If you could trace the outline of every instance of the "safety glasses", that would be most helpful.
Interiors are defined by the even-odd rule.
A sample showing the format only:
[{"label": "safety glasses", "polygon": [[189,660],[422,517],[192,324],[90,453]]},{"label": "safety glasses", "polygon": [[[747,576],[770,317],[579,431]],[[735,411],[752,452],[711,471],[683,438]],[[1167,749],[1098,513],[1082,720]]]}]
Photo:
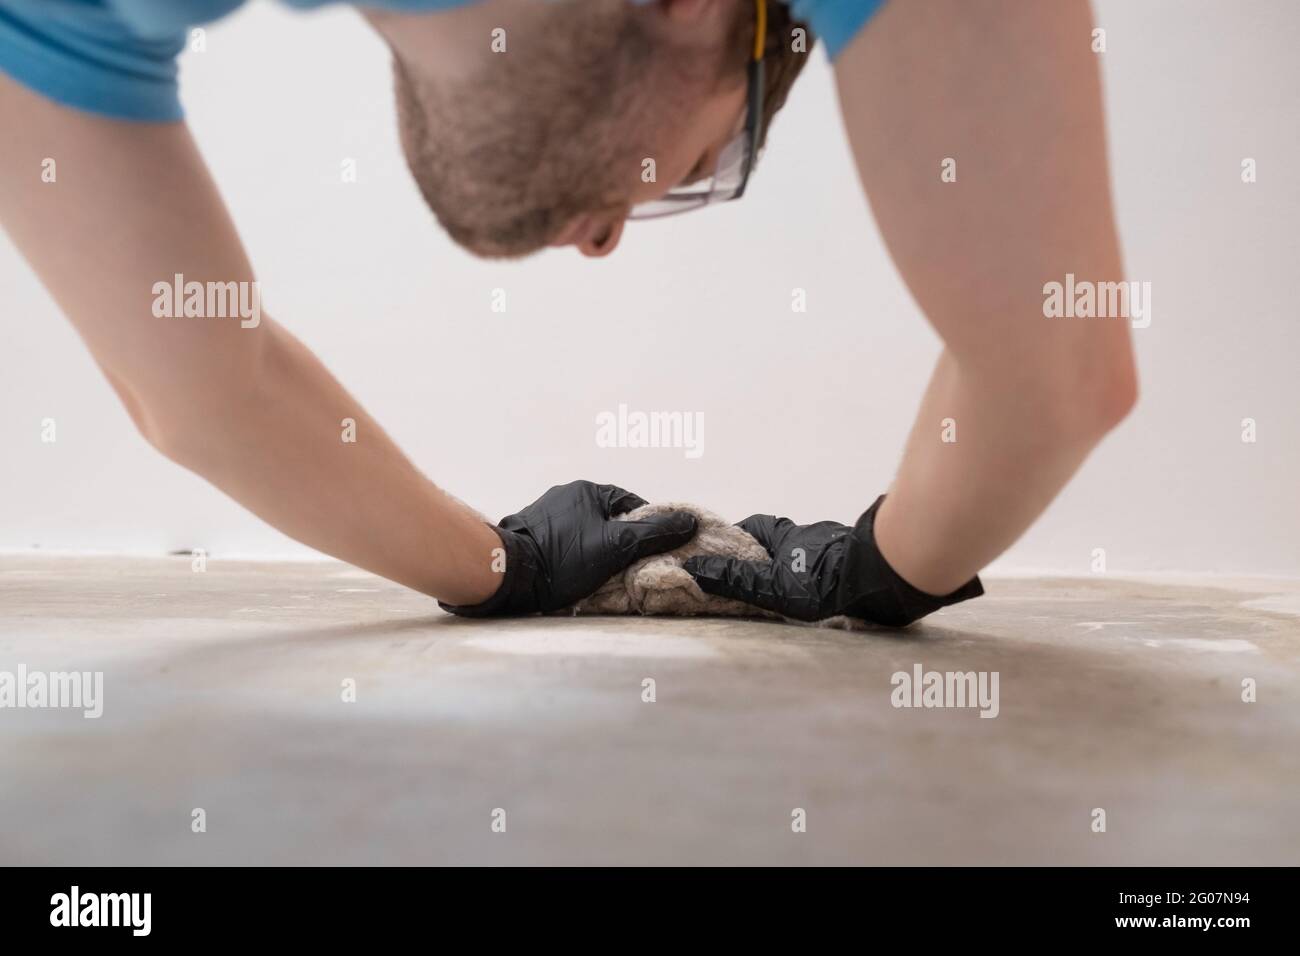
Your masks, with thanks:
[{"label": "safety glasses", "polygon": [[634,206],[627,217],[633,220],[655,219],[682,213],[706,206],[742,198],[757,158],[758,146],[762,141],[764,78],[763,56],[766,44],[767,13],[765,0],[755,0],[756,18],[755,41],[751,59],[748,65],[747,102],[742,128],[721,152],[711,175],[696,181],[675,187],[660,198]]}]

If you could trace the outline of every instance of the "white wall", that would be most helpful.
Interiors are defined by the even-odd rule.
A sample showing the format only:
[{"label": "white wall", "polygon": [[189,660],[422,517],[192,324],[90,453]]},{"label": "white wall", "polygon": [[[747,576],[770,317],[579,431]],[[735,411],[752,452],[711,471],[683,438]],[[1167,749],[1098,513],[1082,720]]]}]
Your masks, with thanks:
[{"label": "white wall", "polygon": [[[385,51],[348,9],[305,16],[257,4],[211,30],[207,53],[187,54],[183,68],[190,119],[258,268],[269,310],[309,344],[434,479],[495,517],[524,505],[552,483],[583,477],[620,483],[651,499],[690,499],[737,519],[757,510],[851,521],[888,483],[938,344],[894,272],[861,196],[842,135],[828,69],[820,55],[775,128],[764,164],[744,202],[677,221],[632,225],[613,258],[591,262],[566,249],[514,264],[481,263],[458,251],[435,229],[396,152]],[[1131,278],[1153,282],[1154,323],[1135,333],[1144,388],[1140,410],[1108,440],[1034,530],[1000,564],[1086,574],[1093,547],[1106,547],[1110,569],[1300,573],[1300,327],[1295,290],[1300,202],[1296,93],[1300,86],[1300,9],[1290,0],[1107,0],[1097,5],[1110,47],[1104,56],[1117,201]],[[213,554],[302,552],[300,548],[145,447],[72,331],[6,239],[0,241],[0,547],[147,552],[206,546]],[[621,403],[645,410],[703,411],[706,425],[704,457],[687,461],[681,451],[596,448],[594,415]],[[339,184],[339,161],[357,157],[360,183]],[[1257,158],[1259,183],[1240,183],[1240,159]],[[794,286],[808,289],[809,313],[790,313]],[[489,311],[490,289],[507,289],[508,313]],[[1258,443],[1240,441],[1241,418],[1258,420]],[[41,444],[40,421],[56,418],[58,442]]]}]

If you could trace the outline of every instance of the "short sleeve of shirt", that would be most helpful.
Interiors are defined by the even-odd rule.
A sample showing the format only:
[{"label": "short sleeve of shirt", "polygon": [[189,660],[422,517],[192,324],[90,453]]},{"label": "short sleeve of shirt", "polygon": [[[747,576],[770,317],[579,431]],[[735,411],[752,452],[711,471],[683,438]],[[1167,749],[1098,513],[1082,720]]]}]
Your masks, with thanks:
[{"label": "short sleeve of shirt", "polygon": [[113,0],[0,0],[0,69],[21,84],[65,105],[116,118],[147,121],[174,121],[182,117],[178,94],[176,58],[185,45],[187,33],[183,27],[142,31]]},{"label": "short sleeve of shirt", "polygon": [[[0,71],[56,102],[114,118],[145,121],[176,121],[184,115],[179,101],[176,58],[185,46],[192,26],[211,23],[241,6],[247,0],[0,0]],[[356,4],[413,12],[438,10],[460,5],[471,0],[355,0]],[[283,0],[287,5],[305,10],[328,5],[338,0]]]},{"label": "short sleeve of shirt", "polygon": [[[185,46],[190,25],[211,22],[241,5],[245,0],[0,0],[0,69],[20,83],[64,105],[120,119],[147,121],[176,121],[183,116],[178,94],[177,57]],[[832,59],[845,47],[885,0],[790,0],[793,14],[808,24],[826,46]],[[461,5],[468,0],[360,0],[361,5],[410,10],[432,10]],[[284,0],[290,6],[308,8],[326,5],[330,0]]]},{"label": "short sleeve of shirt", "polygon": [[813,33],[825,44],[829,56],[833,61],[838,55],[861,30],[874,13],[882,6],[885,0],[791,0],[791,11],[795,18],[809,25]]}]

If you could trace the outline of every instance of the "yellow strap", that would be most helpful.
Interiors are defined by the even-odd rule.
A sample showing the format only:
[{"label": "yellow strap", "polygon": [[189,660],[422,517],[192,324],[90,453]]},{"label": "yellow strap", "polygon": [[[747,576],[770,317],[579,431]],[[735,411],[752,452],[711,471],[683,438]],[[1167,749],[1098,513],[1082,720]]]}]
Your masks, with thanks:
[{"label": "yellow strap", "polygon": [[754,51],[753,57],[754,61],[761,61],[764,55],[766,42],[766,23],[767,17],[766,0],[756,0],[757,16]]}]

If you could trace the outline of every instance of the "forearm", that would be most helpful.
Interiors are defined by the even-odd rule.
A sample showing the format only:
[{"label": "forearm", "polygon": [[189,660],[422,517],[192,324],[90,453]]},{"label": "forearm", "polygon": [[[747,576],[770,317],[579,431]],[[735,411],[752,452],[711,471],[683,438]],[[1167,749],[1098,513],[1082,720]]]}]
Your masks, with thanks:
[{"label": "forearm", "polygon": [[875,522],[876,541],[889,564],[908,582],[931,594],[947,594],[970,579],[1008,547],[1043,513],[1124,408],[1076,409],[1058,407],[1034,387],[1001,374],[962,367],[951,352],[945,351],[939,360],[910,435],[896,478]]},{"label": "forearm", "polygon": [[480,516],[422,475],[375,422],[300,342],[270,319],[263,319],[260,363],[250,381],[231,383],[216,393],[206,390],[147,400],[155,444],[168,456],[201,476],[277,529],[316,549],[450,603],[475,604],[491,596],[501,578],[492,568],[492,552],[501,542]]}]

